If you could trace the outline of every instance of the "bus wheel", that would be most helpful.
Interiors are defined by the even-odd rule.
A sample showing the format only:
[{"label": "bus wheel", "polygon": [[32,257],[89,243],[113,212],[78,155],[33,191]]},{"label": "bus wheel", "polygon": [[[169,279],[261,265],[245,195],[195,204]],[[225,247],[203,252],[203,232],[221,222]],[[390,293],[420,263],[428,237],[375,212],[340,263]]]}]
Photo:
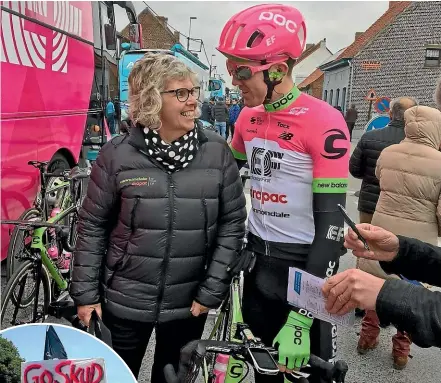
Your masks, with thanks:
[{"label": "bus wheel", "polygon": [[59,153],[55,153],[50,162],[47,169],[49,173],[60,172],[64,170],[69,170],[71,167],[66,157]]}]

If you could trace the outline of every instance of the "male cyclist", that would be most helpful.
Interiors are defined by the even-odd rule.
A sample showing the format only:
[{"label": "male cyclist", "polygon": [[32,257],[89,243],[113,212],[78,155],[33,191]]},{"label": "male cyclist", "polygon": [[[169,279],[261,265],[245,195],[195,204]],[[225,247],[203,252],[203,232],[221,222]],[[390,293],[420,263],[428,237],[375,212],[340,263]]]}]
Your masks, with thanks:
[{"label": "male cyclist", "polygon": [[[340,112],[327,103],[300,92],[291,79],[293,66],[305,47],[306,31],[304,19],[298,10],[290,6],[274,4],[253,6],[238,13],[227,22],[221,34],[218,50],[227,57],[227,69],[233,77],[233,85],[238,86],[242,92],[245,107],[237,120],[235,133],[231,146],[240,166],[249,161],[252,207],[249,218],[248,248],[233,268],[233,272],[255,266],[245,280],[243,302],[244,319],[254,333],[266,344],[274,344],[279,350],[279,366],[281,370],[289,372],[307,364],[311,352],[330,362],[336,357],[336,327],[313,318],[311,313],[287,304],[287,294],[289,267],[297,267],[322,278],[330,277],[337,271],[344,233],[344,222],[336,204],[345,205],[350,144],[347,125]],[[255,382],[282,382],[284,377],[258,375]],[[311,383],[321,382],[320,377],[311,377]]]}]

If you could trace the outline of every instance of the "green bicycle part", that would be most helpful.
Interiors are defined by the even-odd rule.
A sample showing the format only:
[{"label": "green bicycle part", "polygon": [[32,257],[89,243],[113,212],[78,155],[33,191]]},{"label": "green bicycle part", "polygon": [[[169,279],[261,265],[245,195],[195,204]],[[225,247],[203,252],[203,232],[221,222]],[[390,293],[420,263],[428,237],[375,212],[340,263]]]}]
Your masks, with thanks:
[{"label": "green bicycle part", "polygon": [[[230,334],[230,341],[240,343],[243,341],[234,337],[237,331],[237,323],[243,323],[243,316],[241,306],[240,297],[240,293],[239,291],[240,287],[237,279],[231,284],[231,308],[232,316]],[[225,383],[240,383],[244,376],[244,366],[245,362],[230,357],[229,360],[225,377]],[[250,339],[254,338],[251,331],[247,330],[246,336]]]},{"label": "green bicycle part", "polygon": [[[42,228],[37,228],[33,231],[31,249],[37,250],[40,254],[42,259],[42,263],[44,264],[60,290],[67,290],[68,284],[61,274],[57,266],[53,262],[49,256],[45,247],[43,243],[43,238],[45,231],[49,228],[45,227],[40,227]],[[50,224],[56,222],[67,213],[63,211],[48,220]]]}]

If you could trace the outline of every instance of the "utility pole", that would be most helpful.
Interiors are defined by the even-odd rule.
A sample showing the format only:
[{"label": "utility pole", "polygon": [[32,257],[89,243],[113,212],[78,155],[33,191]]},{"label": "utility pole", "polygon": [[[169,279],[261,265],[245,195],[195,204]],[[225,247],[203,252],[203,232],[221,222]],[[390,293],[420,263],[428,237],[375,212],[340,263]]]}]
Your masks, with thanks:
[{"label": "utility pole", "polygon": [[209,76],[211,79],[212,69],[212,63],[213,57],[217,56],[214,54],[212,54],[211,57],[210,65],[209,70]]},{"label": "utility pole", "polygon": [[190,38],[191,34],[191,26],[192,20],[196,20],[197,18],[198,17],[191,16],[190,18],[189,29],[189,33],[187,39],[187,51],[190,51],[190,42],[191,36]]}]

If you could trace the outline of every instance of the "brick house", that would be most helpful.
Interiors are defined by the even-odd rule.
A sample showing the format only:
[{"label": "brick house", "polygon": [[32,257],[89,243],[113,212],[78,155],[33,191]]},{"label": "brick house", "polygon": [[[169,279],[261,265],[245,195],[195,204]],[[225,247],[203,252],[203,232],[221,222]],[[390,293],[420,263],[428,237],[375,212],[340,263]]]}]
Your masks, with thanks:
[{"label": "brick house", "polygon": [[[138,20],[142,27],[143,49],[170,49],[175,44],[180,42],[180,33],[177,31],[173,31],[167,26],[168,18],[154,14],[149,8],[145,8],[138,16]],[[128,25],[121,31],[121,35],[128,38]]]},{"label": "brick house", "polygon": [[308,78],[298,86],[303,90],[312,87],[314,82],[323,82],[323,92],[321,97],[333,105],[339,105],[346,109],[351,103],[355,103],[360,115],[354,133],[354,138],[360,137],[367,122],[369,105],[365,98],[370,89],[374,89],[378,97],[385,96],[392,98],[403,96],[411,96],[417,98],[420,103],[434,107],[433,94],[437,78],[441,75],[441,7],[439,2],[390,2],[388,10],[363,33],[357,33],[354,42],[342,52],[337,58],[322,65]]}]

